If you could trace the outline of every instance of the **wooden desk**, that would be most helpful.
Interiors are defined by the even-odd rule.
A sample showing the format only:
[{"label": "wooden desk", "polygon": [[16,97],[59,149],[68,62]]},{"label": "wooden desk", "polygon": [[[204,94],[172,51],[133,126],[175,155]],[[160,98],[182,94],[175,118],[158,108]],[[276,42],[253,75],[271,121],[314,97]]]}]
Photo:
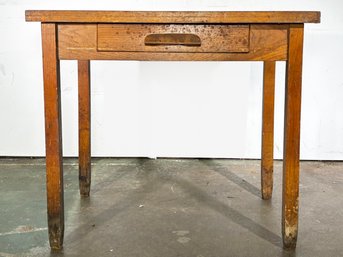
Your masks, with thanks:
[{"label": "wooden desk", "polygon": [[26,21],[41,21],[43,60],[45,116],[46,144],[46,164],[49,238],[51,248],[60,249],[63,243],[64,223],[61,110],[60,78],[59,60],[78,60],[79,114],[79,175],[80,195],[89,196],[91,180],[90,127],[90,60],[191,61],[264,61],[263,111],[261,177],[262,198],[266,200],[271,198],[273,185],[273,141],[275,61],[286,61],[285,113],[284,130],[283,196],[282,207],[282,229],[284,248],[295,248],[297,239],[298,223],[299,167],[299,152],[302,62],[304,23],[320,23],[320,12],[125,12],[103,11],[34,11],[26,11]]}]

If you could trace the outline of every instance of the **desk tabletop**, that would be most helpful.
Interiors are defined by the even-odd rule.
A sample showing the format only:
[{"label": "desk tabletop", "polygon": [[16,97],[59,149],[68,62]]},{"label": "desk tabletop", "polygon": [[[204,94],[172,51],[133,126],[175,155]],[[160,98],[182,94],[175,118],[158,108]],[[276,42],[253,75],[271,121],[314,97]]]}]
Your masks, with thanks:
[{"label": "desk tabletop", "polygon": [[83,11],[61,10],[27,10],[25,14],[27,21],[49,22],[66,23],[152,23],[195,23],[199,24],[214,23],[320,23],[320,12],[314,11],[249,11],[207,12],[162,11]]}]

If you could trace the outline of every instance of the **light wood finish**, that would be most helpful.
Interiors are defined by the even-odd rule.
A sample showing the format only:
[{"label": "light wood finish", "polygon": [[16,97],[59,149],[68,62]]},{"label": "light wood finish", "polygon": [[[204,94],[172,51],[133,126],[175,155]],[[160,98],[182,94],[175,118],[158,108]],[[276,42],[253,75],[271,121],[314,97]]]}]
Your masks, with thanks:
[{"label": "light wood finish", "polygon": [[[166,25],[156,24],[99,24],[97,34],[97,50],[101,51],[132,52],[209,52],[214,53],[249,52],[249,25],[198,25],[170,24]],[[160,45],[146,45],[145,40],[147,36],[153,34],[159,34],[160,39],[163,34],[191,34],[200,38],[200,45],[195,45],[191,46],[187,45]]]},{"label": "light wood finish", "polygon": [[45,124],[46,152],[46,172],[47,200],[48,222],[49,238],[51,249],[59,249],[62,247],[64,231],[64,207],[63,190],[62,139],[60,85],[60,75],[59,62],[57,54],[57,28],[55,23],[43,23],[41,28],[42,30],[43,68],[44,80]]},{"label": "light wood finish", "polygon": [[52,248],[57,249],[62,248],[64,227],[62,154],[59,73],[59,59],[78,60],[79,86],[79,123],[80,191],[81,195],[89,196],[91,176],[90,131],[90,60],[188,61],[264,61],[263,120],[261,175],[262,199],[268,199],[272,196],[273,176],[273,140],[275,69],[275,61],[287,61],[286,70],[283,184],[282,217],[282,225],[283,243],[285,248],[294,248],[296,245],[298,226],[299,166],[299,150],[303,35],[304,23],[311,22],[316,23],[320,21],[320,12],[127,12],[95,11],[26,11],[26,21],[42,21],[44,83],[46,134],[46,148],[49,240]]},{"label": "light wood finish", "polygon": [[272,197],[273,185],[273,158],[274,136],[274,103],[275,81],[275,62],[264,61],[263,78],[263,107],[262,130],[262,141],[261,174],[261,185],[262,197],[265,201]]},{"label": "light wood finish", "polygon": [[164,12],[144,11],[139,12],[121,11],[65,11],[61,10],[57,11],[43,10],[28,10],[26,13],[26,21],[31,21],[68,23],[72,22],[77,23],[88,23],[92,22],[97,23],[189,23],[200,23],[198,24],[207,23],[279,23],[320,23],[320,12],[288,11],[252,11],[212,12],[190,12],[168,11]]},{"label": "light wood finish", "polygon": [[79,115],[79,183],[80,195],[88,197],[90,192],[91,178],[91,112],[90,89],[90,60],[78,60],[78,81]]},{"label": "light wood finish", "polygon": [[249,52],[245,53],[177,53],[145,52],[117,52],[97,51],[97,25],[93,24],[61,24],[58,26],[59,32],[59,59],[81,59],[104,60],[150,60],[159,61],[163,60],[168,61],[234,61],[238,60],[243,61],[264,61],[287,60],[287,25],[250,25]]},{"label": "light wood finish", "polygon": [[297,239],[298,229],[298,208],[299,186],[299,167],[300,145],[300,125],[301,103],[302,64],[303,50],[303,34],[304,28],[303,24],[298,24],[294,25],[290,25],[289,32],[288,57],[286,68],[285,112],[284,129],[284,146],[283,169],[283,187],[282,210],[282,226],[283,240],[285,248],[295,248]]}]

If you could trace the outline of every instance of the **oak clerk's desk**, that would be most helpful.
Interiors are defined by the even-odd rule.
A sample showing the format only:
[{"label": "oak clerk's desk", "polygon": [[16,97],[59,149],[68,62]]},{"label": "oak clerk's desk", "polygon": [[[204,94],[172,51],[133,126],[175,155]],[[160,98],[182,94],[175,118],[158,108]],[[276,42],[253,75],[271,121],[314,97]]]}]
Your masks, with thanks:
[{"label": "oak clerk's desk", "polygon": [[80,195],[89,196],[91,176],[90,135],[90,60],[191,61],[264,61],[263,113],[261,177],[262,199],[270,199],[272,194],[273,180],[273,134],[275,61],[286,61],[285,113],[284,132],[283,196],[282,207],[282,230],[284,247],[293,249],[296,245],[298,226],[299,155],[302,62],[304,23],[320,23],[320,12],[123,12],[101,11],[26,11],[26,21],[41,21],[43,58],[45,117],[46,141],[46,165],[49,239],[51,248],[58,249],[62,248],[64,229],[62,149],[61,104],[59,59],[78,60],[79,114],[79,175]]}]

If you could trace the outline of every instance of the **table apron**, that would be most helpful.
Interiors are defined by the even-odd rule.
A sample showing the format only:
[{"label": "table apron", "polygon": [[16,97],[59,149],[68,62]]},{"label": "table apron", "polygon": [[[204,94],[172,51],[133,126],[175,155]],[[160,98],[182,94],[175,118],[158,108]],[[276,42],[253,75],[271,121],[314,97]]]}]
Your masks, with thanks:
[{"label": "table apron", "polygon": [[[127,60],[150,61],[281,61],[287,59],[287,39],[289,24],[250,24],[250,29],[248,41],[248,45],[244,47],[244,50],[237,50],[234,45],[231,49],[229,46],[224,49],[230,49],[226,52],[221,52],[217,49],[211,48],[211,45],[205,47],[201,47],[199,52],[184,50],[184,47],[167,47],[163,49],[159,46],[158,51],[152,51],[151,48],[147,48],[142,45],[134,46],[138,50],[132,51],[132,43],[128,44],[127,51],[124,45],[120,45],[119,51],[115,50],[107,51],[103,49],[99,48],[98,24],[58,24],[58,53],[59,59],[66,60]],[[220,30],[217,26],[226,26],[222,24],[220,25],[213,25],[216,35]],[[213,43],[214,47],[219,46]],[[101,43],[104,44],[103,37]],[[248,24],[242,24],[243,27]],[[232,26],[228,23],[227,26]]]}]

